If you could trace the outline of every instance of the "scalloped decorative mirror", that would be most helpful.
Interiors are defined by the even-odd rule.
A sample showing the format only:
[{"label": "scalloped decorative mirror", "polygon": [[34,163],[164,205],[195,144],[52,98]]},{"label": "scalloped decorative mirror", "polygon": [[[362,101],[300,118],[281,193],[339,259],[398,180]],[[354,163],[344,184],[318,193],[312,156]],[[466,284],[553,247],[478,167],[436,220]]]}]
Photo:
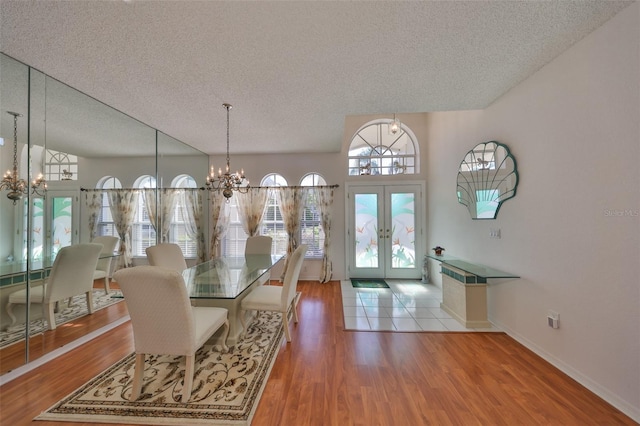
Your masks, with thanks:
[{"label": "scalloped decorative mirror", "polygon": [[466,154],[459,167],[457,178],[457,194],[459,202],[467,207],[472,219],[495,219],[503,202],[515,196],[518,182],[518,174],[515,159],[506,145],[493,141],[489,141],[477,145]]}]

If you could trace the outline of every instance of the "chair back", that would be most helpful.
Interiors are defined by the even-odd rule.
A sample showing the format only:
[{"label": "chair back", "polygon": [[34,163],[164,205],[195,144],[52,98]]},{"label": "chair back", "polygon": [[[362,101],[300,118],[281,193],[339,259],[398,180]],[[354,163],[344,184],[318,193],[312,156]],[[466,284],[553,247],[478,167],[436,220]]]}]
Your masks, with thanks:
[{"label": "chair back", "polygon": [[186,261],[179,245],[172,243],[162,243],[157,245],[148,247],[146,249],[146,253],[150,266],[158,266],[175,270],[181,272],[187,268]]},{"label": "chair back", "polygon": [[67,298],[92,291],[93,283],[93,274],[96,268],[98,258],[103,246],[101,244],[89,243],[84,243],[64,247],[59,250],[55,259],[49,276],[46,281],[46,289],[43,302],[48,303],[55,302]]},{"label": "chair back", "polygon": [[185,283],[181,274],[175,270],[156,266],[142,265],[117,271],[114,276],[122,291],[131,319],[136,353],[150,353],[176,355],[189,355],[195,352],[195,332],[193,315]]},{"label": "chair back", "polygon": [[[98,236],[93,239],[92,243],[102,244],[103,248],[100,254],[113,254],[120,239],[119,237],[111,236]],[[107,258],[99,259],[95,270],[105,271],[108,275],[111,267],[112,257],[105,257]]]},{"label": "chair back", "polygon": [[247,238],[246,242],[245,251],[245,255],[252,254],[271,254],[272,250],[272,238],[268,236],[260,235],[252,236]]},{"label": "chair back", "polygon": [[302,244],[292,254],[289,260],[287,270],[286,270],[283,282],[282,300],[281,298],[282,307],[286,310],[293,300],[296,294],[298,280],[305,254],[307,250],[307,245]]}]

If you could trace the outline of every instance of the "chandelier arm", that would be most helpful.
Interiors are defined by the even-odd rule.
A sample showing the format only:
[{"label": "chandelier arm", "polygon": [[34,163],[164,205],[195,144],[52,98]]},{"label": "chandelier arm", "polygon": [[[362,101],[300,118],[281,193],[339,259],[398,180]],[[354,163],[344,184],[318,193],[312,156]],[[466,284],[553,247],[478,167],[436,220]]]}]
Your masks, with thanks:
[{"label": "chandelier arm", "polygon": [[[14,135],[13,158],[13,169],[6,172],[0,184],[0,190],[9,190],[7,197],[12,200],[14,205],[26,194],[28,193],[29,185],[26,180],[19,178],[17,155],[17,120],[22,114],[16,112],[8,111],[6,112],[13,116],[14,124]],[[44,196],[44,192],[47,188],[45,179],[40,175],[33,183],[31,186],[33,193]]]},{"label": "chandelier arm", "polygon": [[233,106],[225,102],[223,106],[227,111],[226,148],[226,169],[224,175],[220,168],[217,177],[215,174],[213,166],[211,166],[211,171],[206,180],[206,189],[216,191],[221,191],[228,202],[232,196],[234,191],[245,193],[249,190],[249,182],[244,175],[244,171],[231,173],[230,168],[230,110]]}]

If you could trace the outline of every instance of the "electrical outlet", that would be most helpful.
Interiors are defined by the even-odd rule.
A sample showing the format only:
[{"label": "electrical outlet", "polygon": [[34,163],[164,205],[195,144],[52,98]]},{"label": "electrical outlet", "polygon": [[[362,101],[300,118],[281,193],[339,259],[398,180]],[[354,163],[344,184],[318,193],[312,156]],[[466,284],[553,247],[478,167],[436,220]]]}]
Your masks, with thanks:
[{"label": "electrical outlet", "polygon": [[558,313],[551,310],[549,310],[548,313],[547,318],[549,327],[556,329],[560,328],[559,327],[559,315]]}]

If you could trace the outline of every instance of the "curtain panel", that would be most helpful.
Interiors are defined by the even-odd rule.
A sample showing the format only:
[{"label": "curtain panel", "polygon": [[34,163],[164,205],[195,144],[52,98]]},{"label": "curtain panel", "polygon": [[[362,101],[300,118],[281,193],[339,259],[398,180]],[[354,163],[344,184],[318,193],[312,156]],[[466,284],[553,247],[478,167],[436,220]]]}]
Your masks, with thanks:
[{"label": "curtain panel", "polygon": [[122,267],[128,267],[132,265],[131,230],[137,208],[139,194],[141,190],[135,189],[116,189],[107,191],[110,202],[110,209],[114,222],[116,230],[120,238],[120,255],[117,264],[119,269]]},{"label": "curtain panel", "polygon": [[90,239],[91,242],[97,235],[98,221],[102,204],[102,190],[93,190],[88,192],[85,196],[85,200],[87,208],[88,216],[88,224]]},{"label": "curtain panel", "polygon": [[279,206],[281,214],[283,218],[284,226],[288,237],[287,252],[281,280],[283,279],[288,266],[288,262],[290,257],[297,247],[299,243],[295,237],[299,234],[300,226],[300,221],[302,210],[310,187],[274,187],[279,199]]},{"label": "curtain panel", "polygon": [[203,196],[198,189],[185,189],[181,195],[183,198],[181,205],[182,215],[185,220],[185,228],[187,236],[191,239],[197,242],[197,258],[199,263],[205,262],[206,256],[206,247],[203,223]]},{"label": "curtain panel", "polygon": [[320,211],[321,220],[320,221],[324,234],[323,254],[320,278],[320,282],[323,283],[330,281],[332,274],[332,263],[328,256],[328,252],[330,244],[331,232],[331,208],[333,201],[334,191],[333,187],[313,188],[316,203]]},{"label": "curtain panel", "polygon": [[247,193],[237,193],[238,208],[240,216],[240,220],[244,231],[248,236],[255,236],[259,234],[259,229],[267,204],[269,193],[269,188],[250,188]]},{"label": "curtain panel", "polygon": [[210,202],[211,222],[212,229],[211,231],[210,254],[210,258],[213,259],[220,256],[221,249],[220,244],[222,240],[228,231],[230,219],[228,205],[221,191],[209,191]]}]

